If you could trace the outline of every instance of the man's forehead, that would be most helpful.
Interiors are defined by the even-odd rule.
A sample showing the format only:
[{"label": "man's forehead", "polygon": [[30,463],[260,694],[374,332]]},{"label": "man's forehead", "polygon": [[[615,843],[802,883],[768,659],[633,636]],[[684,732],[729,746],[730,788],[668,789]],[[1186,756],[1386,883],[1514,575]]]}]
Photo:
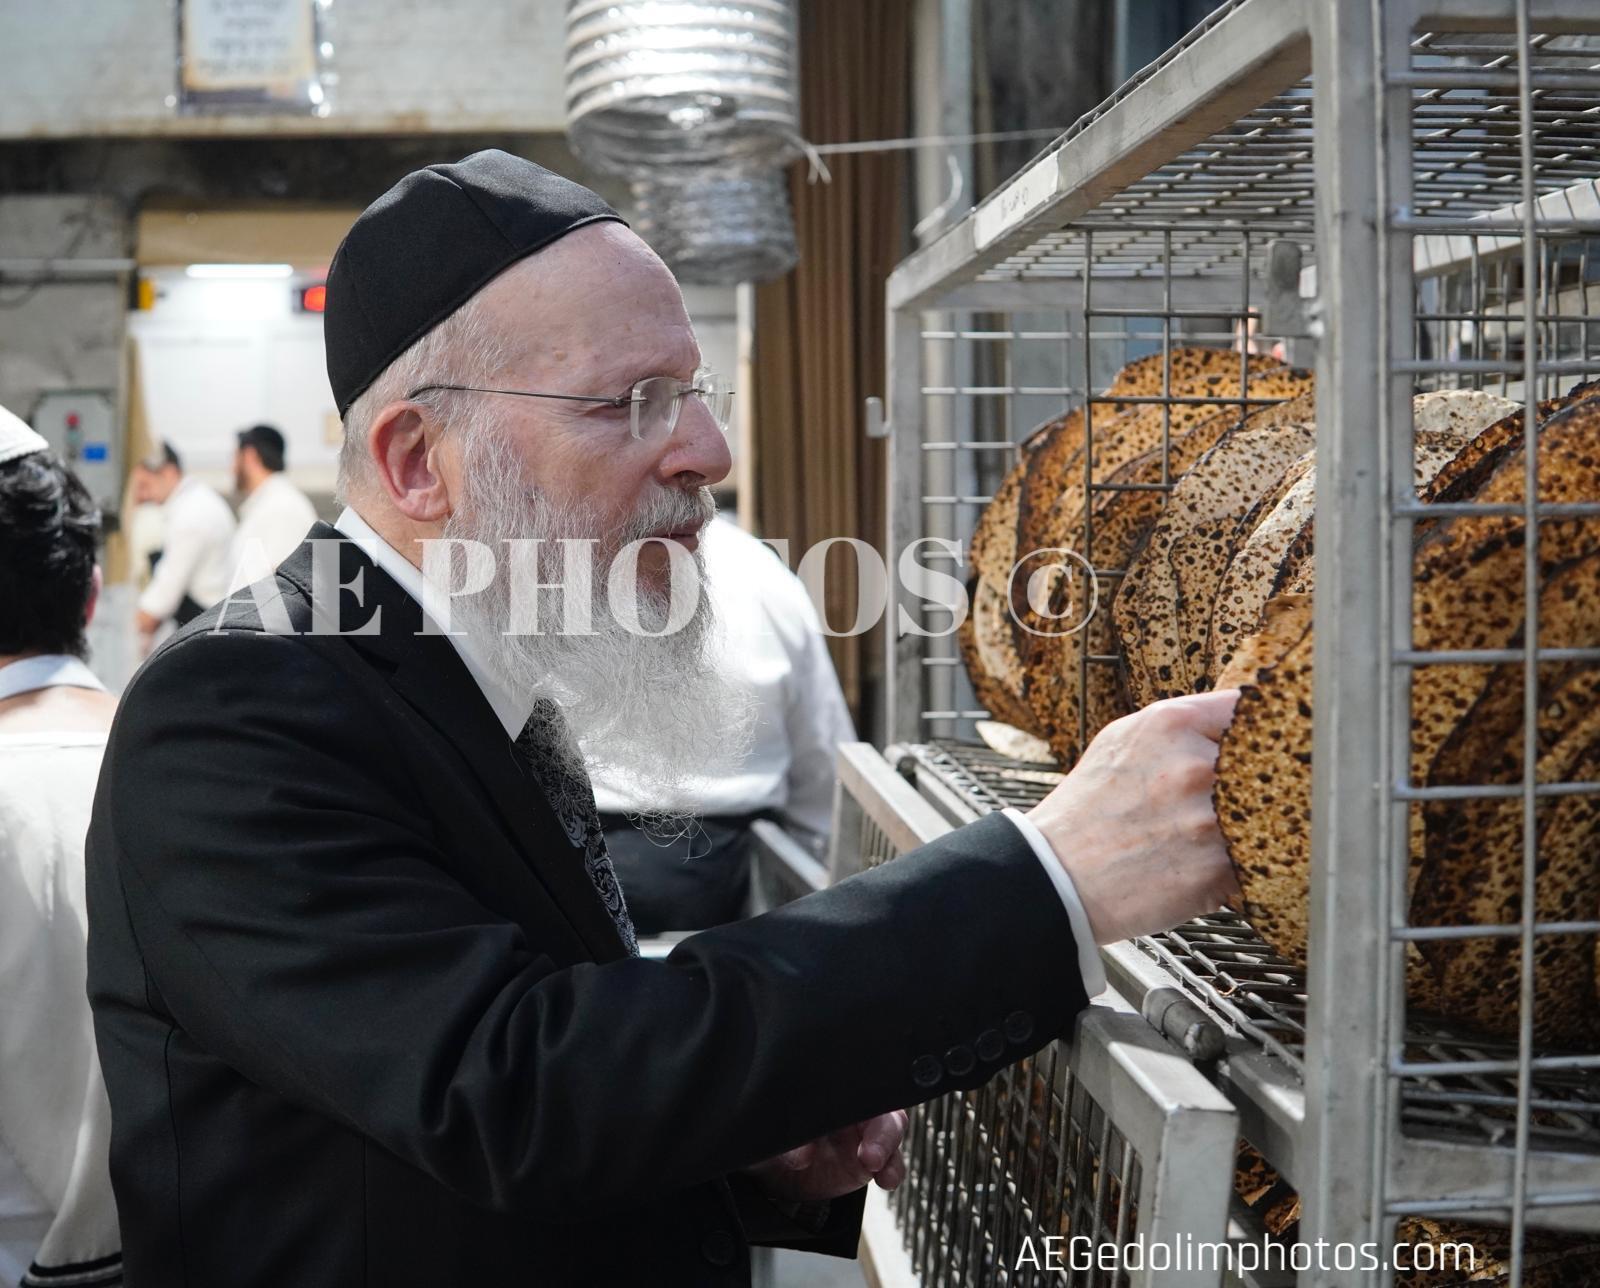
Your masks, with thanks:
[{"label": "man's forehead", "polygon": [[700,365],[700,350],[691,330],[684,326],[683,331],[668,335],[637,336],[636,342],[613,346],[595,354],[591,365],[598,375],[626,380],[632,380],[655,374],[689,374]]},{"label": "man's forehead", "polygon": [[691,329],[686,323],[679,329],[637,329],[625,336],[583,325],[555,328],[537,326],[510,337],[514,344],[508,360],[512,370],[520,370],[527,379],[546,380],[577,377],[586,381],[621,386],[651,375],[676,375],[686,379],[702,363],[701,352]]},{"label": "man's forehead", "polygon": [[541,366],[580,367],[593,378],[630,381],[650,374],[690,374],[700,362],[700,351],[675,281],[654,256],[625,253],[608,255],[602,246],[583,254],[554,255],[541,264],[535,256],[506,281],[499,315],[503,324],[526,338],[526,356]]}]

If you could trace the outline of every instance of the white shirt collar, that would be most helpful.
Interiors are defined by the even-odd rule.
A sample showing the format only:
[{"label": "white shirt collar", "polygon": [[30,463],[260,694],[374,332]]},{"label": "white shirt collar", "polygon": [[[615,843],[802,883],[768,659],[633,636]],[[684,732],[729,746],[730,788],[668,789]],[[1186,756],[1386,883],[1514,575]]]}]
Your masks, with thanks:
[{"label": "white shirt collar", "polygon": [[[494,675],[470,638],[463,631],[452,631],[446,635],[510,738],[515,739],[520,735],[535,705],[534,699],[511,693]],[[421,570],[377,533],[353,508],[345,507],[333,526],[356,544],[420,606],[424,601],[424,580]]]},{"label": "white shirt collar", "polygon": [[69,655],[48,654],[26,657],[0,667],[0,701],[21,694],[51,687],[72,687],[104,691],[104,686],[81,660]]}]

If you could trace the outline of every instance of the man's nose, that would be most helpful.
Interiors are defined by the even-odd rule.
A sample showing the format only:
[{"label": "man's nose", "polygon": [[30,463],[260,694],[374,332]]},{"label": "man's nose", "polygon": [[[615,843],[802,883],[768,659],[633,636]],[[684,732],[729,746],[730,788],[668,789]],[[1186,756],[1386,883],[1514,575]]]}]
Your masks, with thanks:
[{"label": "man's nose", "polygon": [[[720,482],[731,470],[731,455],[727,439],[709,410],[699,398],[692,395],[686,398],[676,426],[666,440],[657,464],[657,475],[664,481],[674,480],[709,486]],[[694,475],[694,479],[684,479],[684,475]]]}]

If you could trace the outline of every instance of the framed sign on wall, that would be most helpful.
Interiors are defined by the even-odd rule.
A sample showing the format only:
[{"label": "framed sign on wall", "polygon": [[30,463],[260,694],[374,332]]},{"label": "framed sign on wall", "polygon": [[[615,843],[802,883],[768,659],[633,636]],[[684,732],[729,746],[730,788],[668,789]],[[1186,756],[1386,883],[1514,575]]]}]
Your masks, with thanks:
[{"label": "framed sign on wall", "polygon": [[177,109],[186,113],[274,112],[328,116],[332,109],[332,46],[328,0],[178,0]]}]

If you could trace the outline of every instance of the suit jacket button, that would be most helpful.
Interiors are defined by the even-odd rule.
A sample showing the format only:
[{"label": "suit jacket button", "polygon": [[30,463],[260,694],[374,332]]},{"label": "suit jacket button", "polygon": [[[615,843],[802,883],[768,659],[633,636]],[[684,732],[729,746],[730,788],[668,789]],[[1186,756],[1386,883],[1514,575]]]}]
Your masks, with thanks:
[{"label": "suit jacket button", "polygon": [[989,1029],[980,1034],[975,1044],[977,1056],[986,1063],[998,1062],[1004,1054],[1004,1043],[1000,1032],[995,1029]]},{"label": "suit jacket button", "polygon": [[733,1265],[737,1259],[737,1245],[731,1233],[723,1229],[715,1229],[706,1235],[702,1241],[701,1251],[706,1260],[713,1265],[726,1268]]},{"label": "suit jacket button", "polygon": [[1034,1029],[1033,1016],[1021,1010],[1013,1012],[1004,1019],[1003,1028],[1006,1038],[1014,1044],[1023,1044],[1032,1036]]},{"label": "suit jacket button", "polygon": [[962,1077],[973,1071],[976,1063],[973,1050],[965,1045],[955,1045],[945,1052],[945,1067],[953,1077]]},{"label": "suit jacket button", "polygon": [[921,1088],[930,1089],[938,1084],[942,1077],[942,1069],[936,1058],[928,1053],[914,1059],[911,1068],[911,1076],[914,1083]]}]

